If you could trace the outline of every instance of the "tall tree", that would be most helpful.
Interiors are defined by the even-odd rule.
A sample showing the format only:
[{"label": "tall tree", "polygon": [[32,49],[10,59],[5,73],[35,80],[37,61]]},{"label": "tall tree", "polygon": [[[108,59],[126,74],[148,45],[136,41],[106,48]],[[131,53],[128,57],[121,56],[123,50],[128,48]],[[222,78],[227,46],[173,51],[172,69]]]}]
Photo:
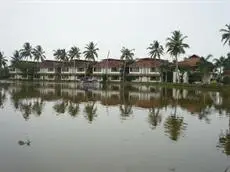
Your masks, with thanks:
[{"label": "tall tree", "polygon": [[17,50],[15,50],[12,57],[11,58],[11,63],[12,65],[16,65],[21,59],[20,52]]},{"label": "tall tree", "polygon": [[25,42],[27,43],[24,43],[23,47],[20,51],[20,55],[21,57],[26,59],[27,61],[29,57],[31,60],[33,57],[33,52],[32,54],[33,50],[33,49],[30,43],[29,42]]},{"label": "tall tree", "polygon": [[67,53],[65,49],[58,49],[53,51],[55,52],[53,54],[56,59],[60,61],[64,62],[68,61],[68,57]]},{"label": "tall tree", "polygon": [[[95,58],[99,57],[98,56],[97,52],[99,49],[98,47],[97,49],[97,44],[96,44],[92,42],[90,42],[90,43],[86,45],[85,49],[87,49],[83,52],[85,59],[85,60],[90,61],[95,61]],[[86,74],[90,74],[91,72],[92,67],[91,69],[90,64],[91,63],[87,63],[86,70]]]},{"label": "tall tree", "polygon": [[222,41],[224,45],[225,45],[227,42],[230,47],[230,24],[226,24],[225,26],[227,27],[224,29],[220,29],[220,32],[222,32],[222,36],[221,41]]},{"label": "tall tree", "polygon": [[175,57],[176,65],[176,81],[178,84],[179,80],[178,65],[178,56],[181,54],[185,54],[185,48],[189,48],[189,45],[185,43],[184,44],[184,40],[188,37],[186,36],[184,36],[181,32],[176,30],[177,31],[172,32],[172,36],[167,38],[166,40],[167,40],[166,46],[167,50],[167,51],[170,55]]},{"label": "tall tree", "polygon": [[46,59],[45,52],[41,46],[39,45],[38,45],[33,49],[32,53],[34,57],[34,61],[40,62],[38,61],[44,61]]},{"label": "tall tree", "polygon": [[71,60],[71,61],[76,59],[80,59],[80,57],[81,53],[79,48],[75,46],[71,47],[71,48],[68,52],[69,60]]},{"label": "tall tree", "polygon": [[149,49],[149,53],[150,57],[154,59],[154,61],[157,57],[159,60],[162,54],[163,56],[163,52],[164,50],[162,44],[161,46],[159,42],[155,40],[154,42],[153,40],[153,44],[152,42],[147,49],[148,51]]},{"label": "tall tree", "polygon": [[223,72],[223,69],[225,65],[226,61],[225,57],[223,56],[222,56],[219,58],[214,59],[214,63],[215,67],[218,71],[218,78],[220,79]]},{"label": "tall tree", "polygon": [[[68,52],[69,60],[72,61],[74,60],[74,70],[76,70],[76,63],[75,59],[80,59],[80,57],[81,53],[79,48],[75,46],[71,47],[71,48]],[[75,75],[75,79],[76,81],[76,77]]]},{"label": "tall tree", "polygon": [[4,53],[0,51],[0,68],[5,68],[8,60],[6,58],[4,55]]},{"label": "tall tree", "polygon": [[123,83],[125,79],[126,67],[127,63],[133,60],[134,53],[134,49],[130,49],[123,47],[122,47],[121,51],[121,55],[120,59],[123,60]]},{"label": "tall tree", "polygon": [[83,53],[86,60],[91,61],[95,61],[95,58],[99,57],[98,56],[97,52],[99,49],[98,47],[97,49],[97,44],[93,43],[95,42],[90,42],[90,43],[86,45],[85,49],[86,49]]},{"label": "tall tree", "polygon": [[199,70],[203,76],[202,78],[203,82],[204,83],[208,83],[210,78],[210,73],[213,69],[213,64],[210,62],[209,61],[210,58],[213,57],[210,53],[209,55],[208,55],[205,57],[201,57],[200,62],[199,61],[198,66]]}]

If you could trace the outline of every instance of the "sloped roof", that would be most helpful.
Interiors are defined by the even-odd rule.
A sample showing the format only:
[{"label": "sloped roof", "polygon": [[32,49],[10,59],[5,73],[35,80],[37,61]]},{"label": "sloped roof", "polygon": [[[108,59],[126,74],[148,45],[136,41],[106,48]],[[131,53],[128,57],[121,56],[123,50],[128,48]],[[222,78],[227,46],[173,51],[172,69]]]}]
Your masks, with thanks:
[{"label": "sloped roof", "polygon": [[110,59],[103,59],[102,61],[95,64],[94,67],[106,68],[106,67],[110,68],[115,67],[121,67],[123,63],[123,61],[118,59],[114,59],[108,58]]},{"label": "sloped roof", "polygon": [[133,67],[149,67],[147,68],[154,67],[158,67],[165,62],[167,61],[158,59],[147,58],[143,58],[139,59],[130,65],[128,66]]},{"label": "sloped roof", "polygon": [[196,67],[200,61],[201,58],[200,57],[196,55],[194,55],[190,56],[190,57],[185,59],[182,61],[178,62],[178,65],[183,67],[187,66],[185,67]]}]

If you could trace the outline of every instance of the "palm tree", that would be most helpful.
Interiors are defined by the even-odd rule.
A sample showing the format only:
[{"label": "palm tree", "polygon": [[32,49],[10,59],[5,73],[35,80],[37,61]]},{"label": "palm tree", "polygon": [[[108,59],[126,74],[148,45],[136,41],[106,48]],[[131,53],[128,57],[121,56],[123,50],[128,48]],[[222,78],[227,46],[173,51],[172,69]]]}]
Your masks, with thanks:
[{"label": "palm tree", "polygon": [[98,47],[97,49],[97,44],[93,43],[94,42],[90,42],[90,43],[86,45],[85,49],[86,49],[83,53],[86,60],[91,61],[95,61],[95,58],[99,57],[98,56],[97,52],[99,49]]},{"label": "palm tree", "polygon": [[223,56],[222,56],[219,58],[214,59],[214,63],[216,64],[214,64],[216,69],[219,70],[218,78],[221,79],[221,74],[223,73],[223,69],[225,65],[226,61],[225,57]]},{"label": "palm tree", "polygon": [[227,42],[230,47],[230,24],[226,24],[225,27],[226,25],[226,29],[220,29],[220,32],[222,32],[222,37],[221,41],[222,41],[224,45],[225,45]]},{"label": "palm tree", "polygon": [[[95,61],[95,58],[99,57],[98,56],[97,52],[99,49],[98,47],[97,49],[97,44],[96,44],[92,42],[90,42],[90,43],[86,45],[85,49],[87,49],[83,52],[85,59],[85,60],[90,61]],[[88,62],[87,66],[86,73],[90,73],[90,68],[89,70],[90,66]]]},{"label": "palm tree", "polygon": [[133,53],[134,49],[130,49],[123,47],[122,47],[121,51],[121,55],[120,59],[123,60],[124,64],[123,65],[123,82],[124,84],[126,69],[126,64],[131,61],[133,60],[134,52]]},{"label": "palm tree", "polygon": [[54,56],[57,60],[65,62],[68,61],[68,57],[67,53],[65,49],[58,49],[53,51],[55,52],[53,54]]},{"label": "palm tree", "polygon": [[162,54],[163,56],[163,52],[164,50],[162,44],[161,46],[159,42],[155,40],[154,42],[153,40],[153,44],[152,42],[149,47],[146,49],[150,51],[149,52],[150,57],[154,59],[154,61],[157,57],[159,60]]},{"label": "palm tree", "polygon": [[208,61],[211,57],[214,57],[210,54],[208,55],[206,56],[208,57],[201,57],[200,62],[198,64],[199,71],[200,71],[202,75],[203,73],[203,79],[202,79],[204,83],[208,83],[209,81],[210,72],[211,72],[213,68],[213,64],[212,63]]},{"label": "palm tree", "polygon": [[40,62],[38,61],[44,61],[46,58],[45,54],[44,56],[45,52],[41,46],[39,45],[38,45],[33,49],[32,53],[34,56],[34,61]]},{"label": "palm tree", "polygon": [[5,68],[8,60],[6,58],[4,55],[4,53],[0,51],[0,68]]},{"label": "palm tree", "polygon": [[32,51],[33,53],[33,49],[29,42],[26,42],[25,44],[24,42],[23,49],[20,50],[20,55],[21,57],[26,59],[27,61],[29,57],[31,60],[33,56],[33,55]]},{"label": "palm tree", "polygon": [[185,48],[189,48],[189,45],[185,43],[184,44],[184,40],[188,37],[186,36],[184,36],[181,32],[176,30],[177,31],[172,32],[172,37],[169,37],[166,39],[167,41],[166,45],[167,51],[170,55],[175,57],[176,65],[176,81],[178,84],[179,80],[178,65],[178,56],[181,54],[185,54]]},{"label": "palm tree", "polygon": [[[80,55],[81,53],[79,48],[75,46],[71,47],[71,48],[68,53],[69,59],[70,61],[74,60],[74,69],[77,70],[75,69],[76,65],[75,62],[76,64],[75,59],[80,59]],[[76,77],[75,75],[75,79],[76,81]]]},{"label": "palm tree", "polygon": [[17,50],[15,50],[12,57],[11,58],[11,63],[12,65],[16,65],[21,59],[20,52]]}]

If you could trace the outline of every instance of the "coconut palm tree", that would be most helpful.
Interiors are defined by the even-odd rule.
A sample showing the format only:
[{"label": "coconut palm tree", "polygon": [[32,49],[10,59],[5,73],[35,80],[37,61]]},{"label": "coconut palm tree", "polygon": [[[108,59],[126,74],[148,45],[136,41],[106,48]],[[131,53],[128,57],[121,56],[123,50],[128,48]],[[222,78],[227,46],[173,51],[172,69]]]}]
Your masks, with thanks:
[{"label": "coconut palm tree", "polygon": [[133,59],[134,53],[134,49],[127,49],[129,48],[122,47],[121,51],[121,55],[120,59],[123,60],[124,64],[123,62],[123,83],[125,80],[126,66],[128,62],[132,61]]},{"label": "coconut palm tree", "polygon": [[[98,47],[97,49],[97,44],[96,44],[92,42],[90,42],[90,43],[86,45],[85,49],[87,49],[83,52],[85,59],[85,60],[89,61],[93,61],[93,63],[98,56],[98,53],[96,52],[100,49]],[[87,70],[86,68],[86,74],[92,73],[91,72],[90,68],[91,70],[91,68],[89,63],[87,63],[87,68],[86,66]]]},{"label": "coconut palm tree", "polygon": [[23,47],[20,51],[20,55],[21,57],[26,59],[27,60],[29,59],[27,58],[32,59],[33,57],[33,49],[30,43],[29,42],[25,42],[27,43],[24,43]]},{"label": "coconut palm tree", "polygon": [[[79,48],[75,46],[71,47],[71,48],[68,53],[69,59],[71,61],[75,60],[74,61],[74,68],[76,71],[75,66],[76,68],[76,63],[75,59],[80,59],[80,55],[81,53]],[[76,77],[75,75],[75,79],[76,81]]]},{"label": "coconut palm tree", "polygon": [[32,53],[34,57],[34,61],[40,62],[38,61],[44,61],[46,58],[45,54],[44,56],[45,52],[41,46],[39,45],[38,45],[33,49]]},{"label": "coconut palm tree", "polygon": [[184,36],[181,32],[176,30],[172,32],[172,36],[167,38],[166,40],[167,40],[166,46],[167,50],[167,51],[170,55],[175,57],[176,65],[176,81],[178,84],[179,80],[178,65],[178,56],[181,54],[185,54],[185,48],[189,48],[189,45],[185,43],[184,44],[184,40],[188,37],[186,36]]},{"label": "coconut palm tree", "polygon": [[230,47],[230,24],[226,24],[225,27],[226,25],[226,29],[220,29],[220,32],[222,32],[222,36],[221,41],[222,41],[224,45],[225,45],[227,42]]},{"label": "coconut palm tree", "polygon": [[214,64],[215,68],[219,71],[218,76],[219,80],[220,79],[223,72],[223,69],[225,65],[226,61],[225,57],[223,56],[219,57],[221,58],[215,58],[214,60]]},{"label": "coconut palm tree", "polygon": [[55,103],[55,105],[53,107],[54,111],[58,114],[64,114],[68,105],[68,103],[63,100],[63,101]]},{"label": "coconut palm tree", "polygon": [[58,49],[53,51],[55,52],[53,54],[54,56],[57,60],[65,62],[68,61],[68,57],[67,53],[65,49]]},{"label": "coconut palm tree", "polygon": [[163,56],[163,52],[164,50],[162,44],[161,46],[159,42],[155,40],[154,42],[153,40],[153,44],[152,42],[149,47],[146,49],[150,51],[149,52],[150,57],[154,59],[154,61],[157,57],[159,60],[162,54]]},{"label": "coconut palm tree", "polygon": [[0,51],[0,68],[5,68],[8,60],[6,58],[4,55],[4,53]]},{"label": "coconut palm tree", "polygon": [[200,62],[199,61],[198,66],[199,70],[203,76],[202,81],[203,79],[203,83],[208,83],[209,81],[210,72],[213,70],[213,65],[212,63],[208,61],[211,57],[214,57],[210,54],[205,57],[201,57]]},{"label": "coconut palm tree", "polygon": [[15,50],[12,57],[11,58],[11,63],[12,65],[16,65],[21,59],[20,52],[17,50]]},{"label": "coconut palm tree", "polygon": [[95,58],[99,57],[98,56],[97,52],[99,49],[98,47],[97,49],[97,44],[93,43],[95,42],[90,42],[90,43],[86,45],[85,49],[87,49],[83,52],[85,59],[86,60],[91,61],[95,61]]}]

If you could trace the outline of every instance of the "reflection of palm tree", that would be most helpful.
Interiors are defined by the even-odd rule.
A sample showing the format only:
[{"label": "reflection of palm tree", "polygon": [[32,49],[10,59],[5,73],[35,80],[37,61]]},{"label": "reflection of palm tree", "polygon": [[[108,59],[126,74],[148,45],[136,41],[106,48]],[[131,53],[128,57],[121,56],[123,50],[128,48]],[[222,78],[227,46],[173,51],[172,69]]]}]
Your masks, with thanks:
[{"label": "reflection of palm tree", "polygon": [[150,112],[148,117],[148,121],[151,126],[152,129],[155,129],[161,122],[162,121],[162,117],[160,113],[159,114],[160,110],[158,107],[158,109],[152,108],[151,107]]},{"label": "reflection of palm tree", "polygon": [[177,114],[177,108],[178,100],[177,98],[175,106],[174,113],[167,117],[165,122],[164,125],[165,129],[165,133],[169,134],[171,140],[176,141],[177,141],[179,137],[183,132],[186,128],[186,124],[184,122],[184,118],[182,117],[178,117]]},{"label": "reflection of palm tree", "polygon": [[40,101],[38,100],[34,102],[32,107],[32,111],[38,116],[40,116],[42,112],[43,106],[44,105],[43,100]]},{"label": "reflection of palm tree", "polygon": [[132,105],[130,104],[126,104],[122,105],[122,104],[119,106],[120,110],[122,119],[126,119],[128,117],[133,113],[132,109]]},{"label": "reflection of palm tree", "polygon": [[66,109],[66,108],[68,105],[69,104],[64,101],[60,102],[62,103],[59,102],[54,105],[53,108],[55,111],[56,112],[59,114],[60,114],[63,113],[61,114],[65,113]]},{"label": "reflection of palm tree", "polygon": [[3,108],[4,103],[6,99],[6,97],[5,93],[3,93],[0,89],[0,108]]},{"label": "reflection of palm tree", "polygon": [[20,103],[19,108],[20,106],[20,112],[21,110],[24,119],[27,120],[28,120],[30,115],[32,112],[32,104],[30,101],[29,103],[27,102],[25,103]]},{"label": "reflection of palm tree", "polygon": [[86,119],[90,122],[88,123],[92,123],[92,122],[97,115],[96,116],[97,107],[93,107],[95,106],[95,101],[91,102],[88,102],[86,105],[84,110]]},{"label": "reflection of palm tree", "polygon": [[79,112],[79,104],[73,104],[72,101],[69,105],[68,110],[68,112],[72,117],[76,117]]},{"label": "reflection of palm tree", "polygon": [[174,141],[177,141],[180,135],[182,134],[183,130],[185,130],[186,127],[184,121],[183,122],[183,117],[179,117],[172,115],[168,117],[167,117],[166,121],[164,125],[165,129],[165,133],[169,134],[170,135],[170,139]]},{"label": "reflection of palm tree", "polygon": [[219,137],[219,142],[217,146],[218,147],[222,148],[224,153],[228,156],[230,155],[230,115],[229,117],[229,127],[228,131],[227,129],[225,133],[221,133],[221,135]]}]

